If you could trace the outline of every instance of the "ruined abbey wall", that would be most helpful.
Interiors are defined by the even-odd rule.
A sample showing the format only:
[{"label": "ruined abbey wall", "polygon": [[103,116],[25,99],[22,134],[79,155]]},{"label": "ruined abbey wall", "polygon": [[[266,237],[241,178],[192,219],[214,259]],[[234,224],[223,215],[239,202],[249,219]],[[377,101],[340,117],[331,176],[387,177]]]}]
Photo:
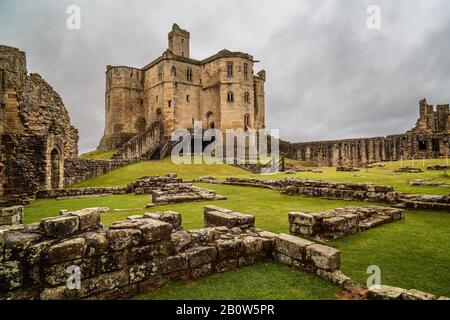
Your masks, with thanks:
[{"label": "ruined abbey wall", "polygon": [[77,157],[78,131],[70,124],[70,120],[61,98],[46,81],[42,79],[39,74],[27,74],[25,53],[15,48],[0,45],[0,98],[1,102],[0,113],[0,201],[6,201],[10,203],[21,202],[27,197],[39,190],[62,187],[64,182],[64,160]]},{"label": "ruined abbey wall", "polygon": [[189,33],[175,25],[169,35],[169,48],[157,59],[140,69],[120,66],[108,66],[106,74],[105,131],[98,149],[103,150],[117,149],[132,137],[144,131],[156,121],[161,122],[163,128],[162,135],[167,138],[177,128],[193,129],[195,120],[201,122],[203,129],[214,128],[224,130],[229,129],[264,128],[265,110],[264,93],[265,71],[254,75],[253,69],[254,61],[252,56],[245,53],[225,50],[201,61],[189,58]]},{"label": "ruined abbey wall", "polygon": [[364,166],[371,163],[383,161],[430,158],[436,158],[449,155],[450,146],[449,127],[450,121],[449,105],[439,105],[436,110],[423,99],[419,102],[420,116],[415,127],[411,130],[403,134],[390,135],[385,137],[379,137],[325,141],[290,143],[284,141],[280,142],[280,151],[284,154],[295,159],[314,162],[319,166]]}]

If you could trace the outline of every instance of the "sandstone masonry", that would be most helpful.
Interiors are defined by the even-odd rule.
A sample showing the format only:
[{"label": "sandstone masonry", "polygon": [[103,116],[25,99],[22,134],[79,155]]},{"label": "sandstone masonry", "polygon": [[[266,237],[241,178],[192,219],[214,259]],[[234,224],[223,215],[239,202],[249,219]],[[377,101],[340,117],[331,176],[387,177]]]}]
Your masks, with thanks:
[{"label": "sandstone masonry", "polygon": [[264,129],[265,116],[264,83],[266,79],[265,70],[254,75],[254,58],[246,53],[229,51],[225,49],[203,60],[195,60],[190,57],[190,33],[174,24],[168,38],[168,49],[159,57],[142,68],[136,68],[121,66],[107,66],[106,76],[105,128],[98,150],[108,150],[120,148],[117,157],[123,158],[152,157],[155,153],[160,157],[157,149],[163,149],[167,139],[174,130],[180,128],[192,130],[196,121],[201,122],[203,129],[216,128],[225,132],[226,129]]},{"label": "sandstone masonry", "polygon": [[448,156],[450,148],[449,132],[450,128],[450,113],[448,104],[439,105],[435,108],[427,103],[426,99],[422,99],[419,103],[420,116],[414,128],[403,134],[396,134],[383,137],[375,137],[367,138],[293,143],[280,141],[280,151],[284,154],[295,159],[314,162],[319,166],[352,167],[364,166],[375,162],[406,159],[438,158],[442,156]]}]

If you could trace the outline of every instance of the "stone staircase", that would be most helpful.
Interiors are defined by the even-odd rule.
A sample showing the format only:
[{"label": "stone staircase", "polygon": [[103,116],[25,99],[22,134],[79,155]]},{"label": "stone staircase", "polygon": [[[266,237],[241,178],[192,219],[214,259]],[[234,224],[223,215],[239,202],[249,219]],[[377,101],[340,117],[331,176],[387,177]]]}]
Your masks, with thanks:
[{"label": "stone staircase", "polygon": [[123,145],[119,148],[117,152],[111,157],[115,160],[122,159],[153,159],[154,155],[158,154],[165,154],[160,152],[163,148],[166,153],[166,142],[161,138],[162,126],[161,122],[154,122],[144,131],[138,134],[129,140]]}]

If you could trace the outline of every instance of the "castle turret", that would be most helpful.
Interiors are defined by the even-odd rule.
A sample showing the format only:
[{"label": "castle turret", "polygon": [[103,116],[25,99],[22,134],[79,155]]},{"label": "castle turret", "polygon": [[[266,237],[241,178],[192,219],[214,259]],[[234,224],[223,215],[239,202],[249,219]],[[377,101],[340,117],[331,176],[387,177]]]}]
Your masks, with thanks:
[{"label": "castle turret", "polygon": [[175,55],[176,55],[188,58],[190,57],[190,49],[189,44],[190,36],[189,32],[180,28],[177,24],[173,24],[172,31],[168,34],[169,50]]}]

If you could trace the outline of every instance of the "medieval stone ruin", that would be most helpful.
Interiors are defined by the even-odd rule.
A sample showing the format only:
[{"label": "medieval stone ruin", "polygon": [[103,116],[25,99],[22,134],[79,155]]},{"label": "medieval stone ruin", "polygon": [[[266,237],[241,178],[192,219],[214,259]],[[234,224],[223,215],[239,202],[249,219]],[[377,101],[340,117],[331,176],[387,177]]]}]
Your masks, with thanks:
[{"label": "medieval stone ruin", "polygon": [[293,143],[282,141],[280,145],[280,151],[284,154],[295,159],[314,162],[317,166],[342,167],[361,167],[376,162],[407,159],[437,158],[449,155],[450,145],[449,133],[450,129],[450,113],[448,104],[440,105],[435,108],[427,103],[426,98],[419,101],[420,115],[415,127],[403,134],[397,134],[381,137],[310,142]]},{"label": "medieval stone ruin", "polygon": [[[372,288],[367,292],[340,271],[340,251],[293,235],[271,233],[254,227],[254,217],[215,206],[206,206],[205,211],[205,223],[215,226],[192,230],[183,230],[180,214],[173,211],[131,216],[126,220],[114,222],[108,229],[100,224],[100,208],[89,208],[73,212],[65,211],[56,217],[43,219],[36,224],[0,227],[0,261],[4,267],[0,269],[0,299],[105,299],[126,298],[158,288],[170,281],[186,281],[251,265],[259,261],[274,260],[300,271],[313,273],[337,284],[344,290],[360,298],[383,299],[437,299],[433,295],[422,292],[388,287]],[[77,291],[67,285],[67,267],[76,267],[81,272],[83,284]]]}]

